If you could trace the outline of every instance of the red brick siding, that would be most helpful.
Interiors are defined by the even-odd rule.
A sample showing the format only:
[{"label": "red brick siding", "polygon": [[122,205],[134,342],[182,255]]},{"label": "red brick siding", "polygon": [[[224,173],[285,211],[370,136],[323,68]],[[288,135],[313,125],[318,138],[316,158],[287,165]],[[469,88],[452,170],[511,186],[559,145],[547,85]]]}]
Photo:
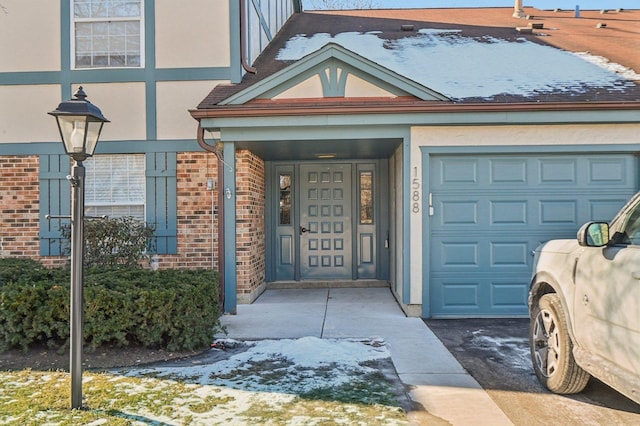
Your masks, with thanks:
[{"label": "red brick siding", "polygon": [[[208,179],[217,179],[216,156],[210,153],[194,152],[177,153],[177,213],[178,253],[174,255],[167,255],[159,256],[159,267],[184,269],[199,268],[218,268],[217,257],[217,232],[212,232],[217,229],[217,187],[214,191],[206,189]],[[214,208],[212,219],[212,199]]]},{"label": "red brick siding", "polygon": [[237,153],[237,179],[236,183],[237,207],[236,233],[237,243],[237,286],[239,294],[250,294],[256,291],[265,281],[266,250],[265,235],[265,166],[264,161],[249,151],[244,150]]},{"label": "red brick siding", "polygon": [[0,160],[0,256],[5,257],[28,256],[33,257],[39,255],[39,187],[38,176],[39,160],[37,156],[2,156]]},{"label": "red brick siding", "polygon": [[[218,240],[217,236],[218,206],[217,196],[218,186],[212,191],[207,189],[208,178],[217,181],[217,159],[212,153],[187,152],[177,154],[177,206],[178,254],[158,256],[158,268],[217,268]],[[0,156],[0,257],[28,257],[37,259],[50,266],[57,266],[68,261],[68,257],[41,257],[39,242],[39,156]],[[237,155],[237,177],[236,181],[237,211],[236,233],[237,241],[237,278],[238,294],[253,294],[265,281],[266,246],[265,241],[265,165],[260,158],[248,151],[239,151]]]}]

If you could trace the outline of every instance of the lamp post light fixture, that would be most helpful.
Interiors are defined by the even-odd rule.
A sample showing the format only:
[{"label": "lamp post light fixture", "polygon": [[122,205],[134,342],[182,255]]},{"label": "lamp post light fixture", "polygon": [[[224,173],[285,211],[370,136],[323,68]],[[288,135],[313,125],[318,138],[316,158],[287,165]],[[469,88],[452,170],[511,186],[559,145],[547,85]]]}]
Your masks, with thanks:
[{"label": "lamp post light fixture", "polygon": [[84,187],[85,169],[83,163],[85,159],[93,155],[104,123],[109,121],[102,114],[99,108],[89,102],[83,88],[79,87],[75,93],[73,99],[60,103],[57,109],[48,113],[56,118],[58,127],[65,151],[74,161],[71,173],[67,178],[70,182],[72,189],[71,202],[72,206],[71,221],[71,289],[70,312],[70,363],[71,385],[71,409],[82,409],[82,372],[83,320],[83,280],[84,240]]}]

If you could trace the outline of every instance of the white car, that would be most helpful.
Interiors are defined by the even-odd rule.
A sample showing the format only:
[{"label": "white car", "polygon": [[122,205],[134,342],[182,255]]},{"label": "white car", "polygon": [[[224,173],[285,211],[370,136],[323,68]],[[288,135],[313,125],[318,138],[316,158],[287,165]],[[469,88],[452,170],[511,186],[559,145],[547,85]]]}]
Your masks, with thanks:
[{"label": "white car", "polygon": [[536,376],[551,392],[566,394],[582,392],[591,376],[595,377],[640,404],[640,192],[627,203],[610,224],[603,222],[589,222],[580,229],[576,240],[553,240],[545,243],[536,249],[529,298],[531,356]]}]

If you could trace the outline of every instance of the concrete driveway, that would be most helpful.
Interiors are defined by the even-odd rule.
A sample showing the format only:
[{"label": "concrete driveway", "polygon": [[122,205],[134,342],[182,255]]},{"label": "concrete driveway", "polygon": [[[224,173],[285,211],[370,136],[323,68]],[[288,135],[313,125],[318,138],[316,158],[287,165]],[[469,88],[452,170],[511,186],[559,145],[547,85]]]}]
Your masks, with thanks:
[{"label": "concrete driveway", "polygon": [[550,393],[538,382],[532,367],[529,353],[528,334],[529,319],[472,319],[450,320],[424,320],[427,325],[445,345],[466,371],[471,374],[515,425],[548,425],[552,424],[575,425],[621,425],[640,424],[640,406],[597,380],[592,378],[585,391],[577,395],[563,396]]}]

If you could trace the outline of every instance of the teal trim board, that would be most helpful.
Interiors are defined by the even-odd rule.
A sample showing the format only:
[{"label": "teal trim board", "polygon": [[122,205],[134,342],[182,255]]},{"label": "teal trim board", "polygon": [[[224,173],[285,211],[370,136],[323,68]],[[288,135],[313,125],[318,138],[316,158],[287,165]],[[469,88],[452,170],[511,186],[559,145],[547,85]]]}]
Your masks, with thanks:
[{"label": "teal trim board", "polygon": [[[96,154],[130,154],[143,153],[166,152],[202,152],[202,149],[195,140],[168,140],[152,141],[129,140],[125,141],[99,141],[96,150]],[[29,143],[0,143],[0,155],[43,155],[64,154],[62,144],[59,140],[49,142]],[[55,129],[55,123],[51,124]]]},{"label": "teal trim board", "polygon": [[74,52],[71,52],[71,0],[60,0],[60,14],[61,46],[61,70],[58,83],[61,83],[61,99],[64,100],[71,99],[72,95],[71,86],[72,81],[71,76],[71,56]]},{"label": "teal trim board", "polygon": [[225,261],[224,273],[225,285],[225,290],[224,311],[227,313],[235,314],[237,310],[237,288],[236,247],[236,189],[235,146],[234,142],[224,142],[223,150],[224,156],[224,188],[222,189],[225,193],[224,202],[224,239]]},{"label": "teal trim board", "polygon": [[411,298],[411,261],[412,257],[411,248],[412,237],[410,220],[411,218],[411,153],[411,143],[410,136],[406,136],[403,141],[403,198],[403,204],[402,208],[403,220],[403,289],[402,300],[404,304],[410,304]]},{"label": "teal trim board", "polygon": [[230,58],[231,62],[230,67],[230,77],[231,83],[240,83],[243,75],[243,71],[241,63],[240,20],[240,1],[229,0],[230,24],[229,22],[230,36]]},{"label": "teal trim board", "polygon": [[429,276],[430,271],[431,239],[431,230],[430,199],[431,177],[429,154],[425,153],[424,149],[421,149],[422,173],[421,177],[422,185],[422,198],[420,207],[422,212],[422,230],[423,234],[422,239],[422,307],[422,318],[431,318],[431,307],[430,290],[431,286]]}]

